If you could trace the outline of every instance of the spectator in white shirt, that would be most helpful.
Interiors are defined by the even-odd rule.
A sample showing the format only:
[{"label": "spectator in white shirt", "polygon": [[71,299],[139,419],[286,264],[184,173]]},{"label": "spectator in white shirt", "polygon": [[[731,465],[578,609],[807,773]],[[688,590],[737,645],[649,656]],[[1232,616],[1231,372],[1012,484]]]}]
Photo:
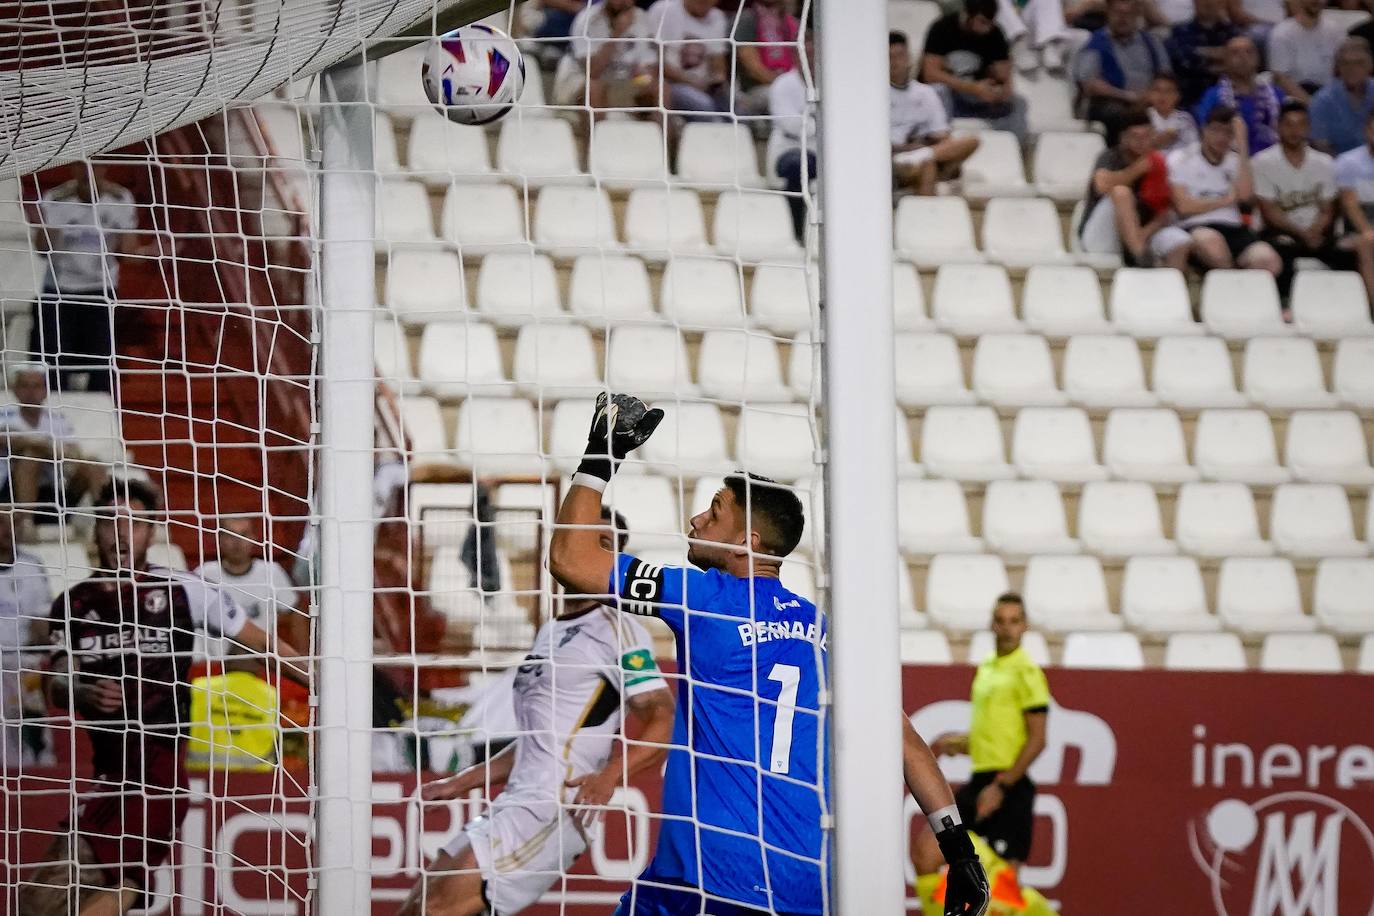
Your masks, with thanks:
[{"label": "spectator in white shirt", "polygon": [[726,113],[731,110],[728,58],[729,20],[717,7],[718,0],[657,0],[648,11],[649,32],[658,40],[662,50],[662,67],[669,113],[691,120],[726,120]]},{"label": "spectator in white shirt", "polygon": [[[278,563],[265,558],[269,549],[257,532],[254,519],[242,516],[222,518],[218,538],[218,558],[204,563],[194,572],[206,582],[220,586],[272,640],[281,639],[291,645],[309,645],[306,619],[297,609],[298,599],[290,576]],[[237,654],[232,643],[223,639],[207,639],[206,656],[212,660]]]},{"label": "spectator in white shirt", "polygon": [[1146,94],[1147,109],[1154,135],[1153,147],[1165,151],[1185,148],[1199,141],[1196,123],[1190,113],[1178,107],[1181,95],[1177,80],[1172,74],[1161,74],[1156,76]]},{"label": "spectator in white shirt", "polygon": [[[817,174],[816,117],[814,105],[808,101],[807,79],[799,66],[774,79],[769,86],[769,109],[771,128],[766,154],[774,173],[783,181],[797,241],[804,243],[806,203],[802,196],[804,172],[807,180],[814,180]],[[804,40],[804,57],[814,74],[817,63],[812,33],[808,25]]]},{"label": "spectator in white shirt", "polygon": [[47,620],[52,599],[46,571],[37,558],[16,546],[10,506],[4,504],[0,509],[0,772],[19,772],[22,766],[35,764],[43,751],[24,745],[22,724],[26,693],[40,695],[37,701],[28,705],[44,708],[40,690],[26,689],[24,672],[38,673],[40,661],[39,657],[25,658],[24,648],[47,644]]},{"label": "spectator in white shirt", "polygon": [[1322,21],[1321,13],[1325,5],[1324,0],[1292,0],[1293,16],[1277,24],[1269,35],[1268,64],[1274,80],[1287,96],[1309,103],[1312,94],[1333,79],[1336,53],[1346,35],[1337,24]]},{"label": "spectator in white shirt", "polygon": [[[1365,119],[1365,143],[1338,156],[1335,161],[1335,178],[1338,189],[1341,212],[1345,219],[1347,234],[1341,243],[1343,247],[1374,246],[1374,159],[1374,112],[1370,112]],[[1367,289],[1371,304],[1374,310],[1374,286]]]},{"label": "spectator in white shirt", "polygon": [[570,52],[560,59],[555,80],[554,98],[558,105],[588,106],[596,119],[604,118],[606,109],[636,109],[655,108],[660,104],[658,57],[646,14],[630,0],[604,0],[582,10],[571,23]]},{"label": "spectator in white shirt", "polygon": [[939,95],[932,87],[911,79],[912,61],[906,35],[895,31],[889,34],[890,134],[894,180],[901,186],[922,195],[934,195],[938,179],[956,176],[960,167],[978,148],[979,140],[975,135],[952,136],[944,105]]}]

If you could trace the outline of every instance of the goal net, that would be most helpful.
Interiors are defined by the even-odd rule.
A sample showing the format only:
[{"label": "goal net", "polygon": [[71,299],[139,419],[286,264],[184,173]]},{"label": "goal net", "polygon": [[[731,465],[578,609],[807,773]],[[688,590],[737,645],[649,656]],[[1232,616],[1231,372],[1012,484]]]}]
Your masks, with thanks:
[{"label": "goal net", "polygon": [[[499,766],[458,798],[421,800],[418,786],[497,757],[514,742],[552,749],[546,799],[571,806],[577,731],[624,719],[606,766],[626,765],[646,724],[625,671],[608,675],[610,706],[554,735],[522,729],[516,702],[544,702],[555,725],[593,661],[541,656],[535,636],[584,597],[565,595],[546,570],[554,517],[582,455],[597,394],[627,391],[666,411],[661,429],[626,461],[603,497],[628,530],[615,552],[667,567],[685,566],[690,524],[737,469],[772,478],[801,499],[807,527],[780,574],[788,590],[826,609],[818,244],[810,120],[816,92],[804,34],[809,5],[662,1],[658,10],[607,0],[576,17],[555,3],[138,3],[75,7],[54,1],[0,14],[17,36],[0,73],[0,297],[3,301],[4,419],[11,512],[0,523],[0,570],[15,610],[3,638],[5,913],[96,893],[111,881],[140,886],[146,914],[325,913],[330,894],[351,883],[356,912],[394,913],[446,847],[500,798]],[[607,912],[649,862],[662,821],[658,762],[619,784],[598,826],[578,832],[584,856],[534,856],[530,844],[503,853],[517,889],[545,875],[533,912]],[[507,116],[483,127],[454,124],[429,104],[420,77],[428,37],[479,18],[517,38],[526,76],[523,93]],[[796,685],[761,674],[746,703],[767,726],[754,767],[766,778],[795,712]],[[641,619],[665,685],[680,696],[701,690],[665,623]],[[526,701],[512,685],[525,664],[548,673],[550,696]],[[824,705],[806,746],[791,750],[825,766]],[[227,617],[248,619],[267,642],[221,634]],[[329,357],[370,340],[373,358],[351,366]],[[132,515],[112,512],[100,497],[109,482]],[[825,851],[811,863],[831,880]],[[141,481],[160,502],[143,506]]]}]

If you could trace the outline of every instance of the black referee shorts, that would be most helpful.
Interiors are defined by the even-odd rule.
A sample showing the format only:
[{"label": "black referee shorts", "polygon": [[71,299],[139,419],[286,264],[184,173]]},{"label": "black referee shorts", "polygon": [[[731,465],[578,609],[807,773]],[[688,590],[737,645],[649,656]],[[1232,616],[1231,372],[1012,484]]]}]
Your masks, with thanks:
[{"label": "black referee shorts", "polygon": [[975,772],[971,779],[954,794],[962,822],[987,841],[998,855],[1004,859],[1022,862],[1027,860],[1030,852],[1034,817],[1033,810],[1036,787],[1029,777],[1024,777],[1004,792],[1003,805],[985,819],[979,821],[976,815],[978,794],[996,778],[998,771]]}]

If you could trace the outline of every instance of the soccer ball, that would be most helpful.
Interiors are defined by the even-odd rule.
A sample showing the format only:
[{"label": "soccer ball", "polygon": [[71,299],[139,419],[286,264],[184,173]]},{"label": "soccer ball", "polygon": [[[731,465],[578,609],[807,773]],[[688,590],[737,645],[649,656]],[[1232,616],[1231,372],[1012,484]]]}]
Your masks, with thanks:
[{"label": "soccer ball", "polygon": [[482,125],[496,121],[508,112],[521,95],[525,81],[525,62],[514,41],[502,31],[480,24],[472,24],[447,33],[431,41],[424,57],[421,74],[426,95],[438,111],[450,120],[464,125]]}]

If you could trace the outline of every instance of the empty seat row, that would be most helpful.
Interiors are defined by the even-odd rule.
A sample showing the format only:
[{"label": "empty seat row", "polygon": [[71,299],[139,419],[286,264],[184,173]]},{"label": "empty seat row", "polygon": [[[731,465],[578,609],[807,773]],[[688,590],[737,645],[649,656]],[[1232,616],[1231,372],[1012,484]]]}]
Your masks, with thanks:
[{"label": "empty seat row", "polygon": [[1081,131],[1053,131],[1042,133],[1037,139],[1032,161],[1033,180],[1027,181],[1020,143],[1012,132],[978,131],[979,147],[962,167],[962,197],[978,200],[1005,197],[1041,195],[1058,201],[1071,202],[1084,198],[1088,178],[1104,146],[1101,134]]}]

